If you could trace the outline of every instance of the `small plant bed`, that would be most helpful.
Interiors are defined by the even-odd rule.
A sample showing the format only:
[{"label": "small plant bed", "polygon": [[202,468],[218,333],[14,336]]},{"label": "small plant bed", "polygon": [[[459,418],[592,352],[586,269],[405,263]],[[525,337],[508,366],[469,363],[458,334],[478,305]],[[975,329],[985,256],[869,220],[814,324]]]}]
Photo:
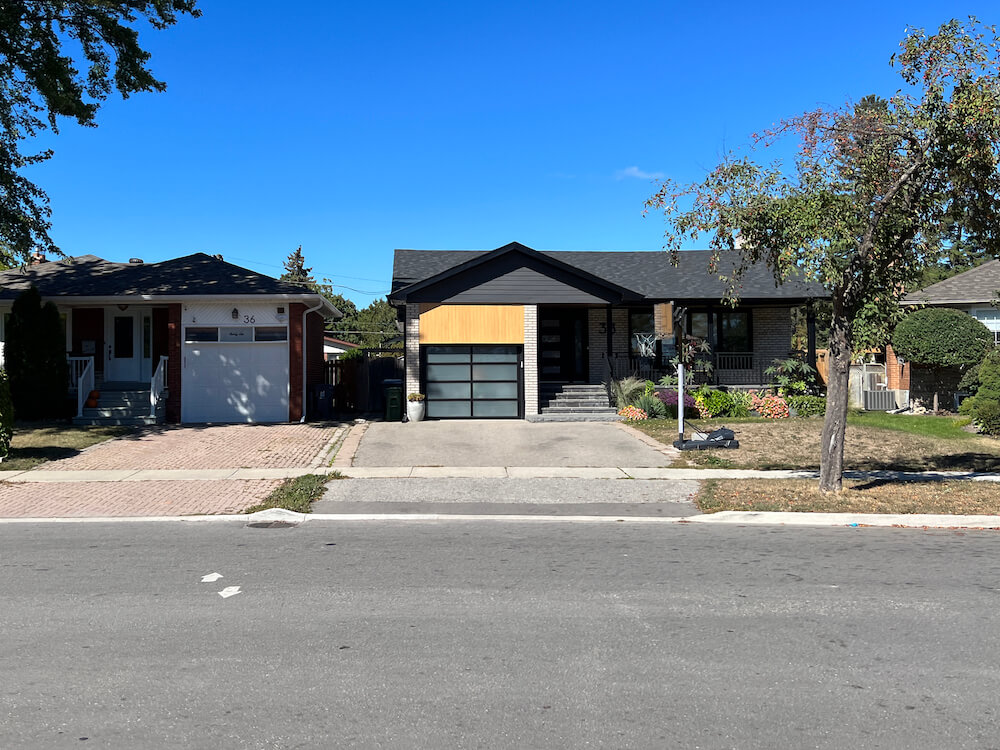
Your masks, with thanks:
[{"label": "small plant bed", "polygon": [[[898,415],[871,412],[848,418],[845,453],[845,470],[956,471],[1000,471],[1000,441],[964,431],[969,419],[960,417]],[[685,421],[687,429],[705,432],[724,426],[733,428],[740,443],[739,449],[720,451],[686,452],[674,462],[675,468],[819,469],[822,417],[773,419],[728,417]],[[677,438],[677,420],[659,419],[634,422],[633,426],[668,446]]]},{"label": "small plant bed", "polygon": [[298,477],[287,479],[273,491],[263,502],[245,509],[243,513],[253,513],[274,508],[279,508],[302,513],[310,513],[313,502],[323,496],[326,485],[329,481],[346,478],[338,472],[333,472],[329,475],[309,474]]},{"label": "small plant bed", "polygon": [[711,480],[706,482],[696,499],[697,507],[707,514],[725,511],[768,511],[909,514],[1000,515],[1000,483],[951,480],[926,481],[845,480],[843,492],[820,494],[816,480]]},{"label": "small plant bed", "polygon": [[47,462],[76,456],[83,449],[104,441],[133,433],[135,428],[112,426],[77,426],[61,422],[15,423],[9,454],[0,464],[0,471],[16,471],[29,470]]}]

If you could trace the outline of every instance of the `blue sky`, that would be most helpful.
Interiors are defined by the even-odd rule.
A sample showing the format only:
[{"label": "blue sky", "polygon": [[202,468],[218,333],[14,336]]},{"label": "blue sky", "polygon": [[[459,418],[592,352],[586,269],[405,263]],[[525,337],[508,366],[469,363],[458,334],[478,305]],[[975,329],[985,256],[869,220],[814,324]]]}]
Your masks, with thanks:
[{"label": "blue sky", "polygon": [[389,290],[393,248],[490,249],[515,240],[541,250],[656,250],[662,245],[662,218],[642,215],[642,202],[655,191],[654,177],[697,180],[726,150],[746,144],[748,134],[805,109],[895,91],[899,79],[887,63],[908,25],[932,28],[954,15],[978,14],[987,23],[1000,20],[983,1],[959,8],[929,0],[825,3],[649,3],[533,2],[477,3],[202,0],[203,16],[161,32],[143,31],[155,73],[168,83],[167,92],[107,101],[95,130],[64,123],[52,159],[29,173],[52,197],[53,238],[68,255],[93,253],[118,262],[136,256],[152,262],[203,250],[276,277],[287,254],[301,244],[309,266],[361,306]]}]

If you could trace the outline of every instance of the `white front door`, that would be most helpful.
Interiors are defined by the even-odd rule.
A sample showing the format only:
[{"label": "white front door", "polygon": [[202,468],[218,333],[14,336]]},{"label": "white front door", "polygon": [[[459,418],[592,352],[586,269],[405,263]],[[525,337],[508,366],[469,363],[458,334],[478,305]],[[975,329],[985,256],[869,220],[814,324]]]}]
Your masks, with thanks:
[{"label": "white front door", "polygon": [[104,378],[105,382],[137,382],[141,380],[142,344],[142,320],[141,309],[130,306],[124,311],[115,306],[105,309],[105,365]]}]

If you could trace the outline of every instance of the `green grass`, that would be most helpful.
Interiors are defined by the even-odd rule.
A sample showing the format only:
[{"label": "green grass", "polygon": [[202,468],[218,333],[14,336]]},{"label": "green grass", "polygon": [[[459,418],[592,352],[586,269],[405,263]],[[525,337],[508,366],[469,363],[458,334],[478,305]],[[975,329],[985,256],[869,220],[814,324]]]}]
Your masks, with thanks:
[{"label": "green grass", "polygon": [[882,412],[864,412],[860,414],[848,414],[848,424],[863,427],[871,427],[892,430],[941,439],[972,439],[974,434],[961,429],[971,423],[971,417],[951,417],[928,415],[889,414]]},{"label": "green grass", "polygon": [[47,462],[76,456],[83,449],[107,440],[134,432],[134,428],[109,426],[77,426],[63,422],[20,422],[15,424],[14,432],[9,453],[0,464],[0,471],[17,471],[28,470]]},{"label": "green grass", "polygon": [[328,475],[309,474],[294,478],[287,479],[270,494],[263,502],[245,509],[243,513],[253,513],[273,508],[280,508],[302,513],[311,513],[312,502],[321,498],[324,493],[326,484],[331,480],[344,479],[343,475],[336,471]]}]

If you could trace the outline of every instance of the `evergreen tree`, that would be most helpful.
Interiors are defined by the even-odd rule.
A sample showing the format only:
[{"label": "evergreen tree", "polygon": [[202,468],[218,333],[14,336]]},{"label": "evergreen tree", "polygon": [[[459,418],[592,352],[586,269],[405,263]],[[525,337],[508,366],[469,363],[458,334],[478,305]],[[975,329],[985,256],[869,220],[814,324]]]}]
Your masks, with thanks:
[{"label": "evergreen tree", "polygon": [[281,276],[279,280],[304,285],[314,289],[316,283],[311,274],[312,268],[305,267],[305,261],[301,244],[294,252],[290,253],[284,264],[285,271]]},{"label": "evergreen tree", "polygon": [[39,291],[33,285],[14,301],[6,330],[5,359],[15,411],[20,419],[32,419],[61,416],[65,405],[68,387],[68,371],[65,350],[65,335],[58,310],[51,301],[42,306]]}]

